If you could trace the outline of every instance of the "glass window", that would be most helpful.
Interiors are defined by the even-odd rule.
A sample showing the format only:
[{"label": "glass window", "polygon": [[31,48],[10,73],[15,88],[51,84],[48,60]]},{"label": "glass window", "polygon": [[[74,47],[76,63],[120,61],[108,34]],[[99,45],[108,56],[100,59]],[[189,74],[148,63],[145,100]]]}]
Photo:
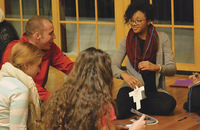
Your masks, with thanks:
[{"label": "glass window", "polygon": [[170,28],[156,27],[156,30],[159,32],[165,32],[168,36],[170,40],[171,44],[172,42],[172,29]]},{"label": "glass window", "polygon": [[[99,25],[93,24],[95,23],[87,24],[79,23],[78,27],[76,22],[71,24],[61,24],[61,35],[62,51],[66,52],[69,55],[73,56],[77,56],[79,52],[89,47],[97,47],[107,52],[108,54],[112,55],[115,51],[116,47],[115,38],[115,25]],[[59,0],[60,10],[60,20],[64,21],[68,21],[68,22],[77,20],[77,18],[82,22],[95,22],[95,0],[79,0],[78,3],[79,16],[76,16],[76,1],[64,0]],[[97,0],[97,9],[96,10],[98,14],[98,22],[111,23],[109,22],[114,23],[115,21],[114,14],[114,1],[112,0]],[[97,45],[96,30],[97,25],[98,27],[98,47]],[[79,36],[76,35],[79,34]],[[80,48],[80,50],[77,49]],[[78,30],[79,32],[76,31]]]},{"label": "glass window", "polygon": [[24,21],[23,24],[23,34],[25,32],[25,28],[27,21]]},{"label": "glass window", "polygon": [[81,51],[89,47],[96,47],[96,25],[89,25],[85,24],[81,24],[79,25],[80,29],[80,51]]},{"label": "glass window", "polygon": [[36,0],[23,0],[22,3],[23,18],[28,19],[35,15],[37,15]]},{"label": "glass window", "polygon": [[59,1],[60,9],[60,20],[63,20],[66,21],[64,20],[69,21],[76,21],[76,4],[75,2],[77,1],[73,0],[61,0]]},{"label": "glass window", "polygon": [[178,63],[190,63],[194,64],[194,30],[192,29],[175,29],[175,61]]},{"label": "glass window", "polygon": [[115,26],[113,25],[98,25],[98,37],[99,49],[101,49],[106,52],[111,56],[114,56],[114,54],[116,50],[116,46],[115,42],[116,44],[115,37]]},{"label": "glass window", "polygon": [[112,0],[98,0],[98,21],[103,22],[113,22],[115,21],[114,16],[114,1]]},{"label": "glass window", "polygon": [[13,26],[16,30],[19,37],[19,39],[22,35],[21,33],[21,29],[20,26],[21,28],[21,23],[18,21],[8,21],[9,23],[13,25]]},{"label": "glass window", "polygon": [[77,25],[75,24],[61,24],[61,44],[62,42],[61,47],[62,51],[63,51],[67,53],[67,55],[73,56],[77,56],[78,54],[77,38]]},{"label": "glass window", "polygon": [[193,18],[193,0],[174,0],[174,21],[176,25],[194,25]]},{"label": "glass window", "polygon": [[152,3],[155,9],[155,18],[154,23],[157,24],[171,24],[171,0],[153,0]]},{"label": "glass window", "polygon": [[95,0],[80,0],[78,1],[79,11],[79,21],[95,21]]},{"label": "glass window", "polygon": [[19,0],[5,0],[5,17],[8,18],[20,18],[20,11]]},{"label": "glass window", "polygon": [[[131,2],[138,1],[136,0],[131,0]],[[149,3],[150,3],[150,0],[145,0]]]},{"label": "glass window", "polygon": [[48,17],[50,19],[52,19],[52,5],[51,0],[39,0],[39,14],[43,16]]}]

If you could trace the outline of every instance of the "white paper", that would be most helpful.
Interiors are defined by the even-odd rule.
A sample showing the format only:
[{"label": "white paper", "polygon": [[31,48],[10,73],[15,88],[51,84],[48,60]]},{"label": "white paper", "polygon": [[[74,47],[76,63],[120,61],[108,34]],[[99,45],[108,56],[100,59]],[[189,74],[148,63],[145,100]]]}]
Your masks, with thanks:
[{"label": "white paper", "polygon": [[136,104],[136,110],[141,109],[141,100],[143,99],[142,96],[142,91],[144,91],[144,86],[141,86],[139,89],[136,85],[136,88],[131,92],[129,92],[129,97],[133,97],[133,102],[137,103]]}]

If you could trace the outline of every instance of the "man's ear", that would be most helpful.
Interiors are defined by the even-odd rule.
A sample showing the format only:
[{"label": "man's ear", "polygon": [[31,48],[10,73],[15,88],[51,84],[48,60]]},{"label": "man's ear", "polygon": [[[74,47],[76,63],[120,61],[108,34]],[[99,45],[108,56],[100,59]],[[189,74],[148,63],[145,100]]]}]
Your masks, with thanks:
[{"label": "man's ear", "polygon": [[35,39],[40,40],[41,36],[39,32],[35,32],[33,35],[33,36]]}]

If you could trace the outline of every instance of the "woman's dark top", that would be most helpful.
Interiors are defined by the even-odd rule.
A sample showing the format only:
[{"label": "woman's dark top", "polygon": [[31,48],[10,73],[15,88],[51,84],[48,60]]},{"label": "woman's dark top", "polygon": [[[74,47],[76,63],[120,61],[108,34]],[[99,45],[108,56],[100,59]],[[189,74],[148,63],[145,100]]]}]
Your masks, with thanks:
[{"label": "woman's dark top", "polygon": [[[142,74],[142,77],[144,81],[145,85],[145,93],[147,97],[148,95],[148,93],[151,92],[157,92],[155,81],[155,75],[156,77],[155,72],[156,71],[150,71],[147,73]],[[143,47],[144,49],[145,40],[143,40],[139,38],[139,43],[141,50],[142,54],[144,52]]]},{"label": "woman's dark top", "polygon": [[1,61],[3,53],[6,48],[8,44],[14,40],[18,40],[19,38],[17,33],[14,27],[8,22],[4,20],[1,24],[0,22],[0,61]]}]

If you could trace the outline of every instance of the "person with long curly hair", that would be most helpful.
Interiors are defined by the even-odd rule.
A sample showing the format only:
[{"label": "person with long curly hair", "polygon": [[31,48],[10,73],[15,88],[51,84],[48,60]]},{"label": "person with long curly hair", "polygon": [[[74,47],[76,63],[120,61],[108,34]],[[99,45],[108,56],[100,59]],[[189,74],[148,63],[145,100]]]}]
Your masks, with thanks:
[{"label": "person with long curly hair", "polygon": [[[111,67],[111,60],[108,54],[98,49],[92,47],[82,51],[76,59],[75,64],[73,68],[62,87],[59,88],[53,95],[44,105],[44,110],[43,108],[44,115],[42,121],[41,129],[56,130],[80,130],[111,129],[115,129],[114,120],[116,119],[113,102],[112,95],[113,81],[113,77]],[[141,130],[145,129],[146,125],[145,116],[143,115],[141,119],[131,127],[136,127]]]}]

